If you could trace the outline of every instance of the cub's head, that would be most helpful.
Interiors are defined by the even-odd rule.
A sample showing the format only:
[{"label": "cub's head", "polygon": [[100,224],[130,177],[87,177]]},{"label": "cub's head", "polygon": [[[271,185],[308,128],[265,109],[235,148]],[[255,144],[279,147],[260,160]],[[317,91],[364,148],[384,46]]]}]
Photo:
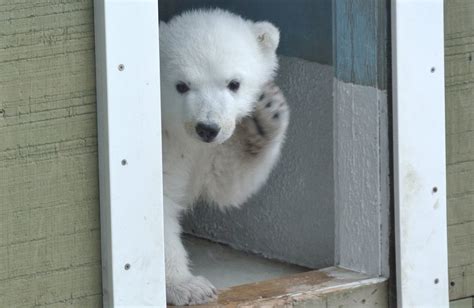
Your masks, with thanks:
[{"label": "cub's head", "polygon": [[264,83],[272,79],[278,66],[276,51],[279,41],[279,30],[269,22],[251,22],[229,12],[217,9],[218,10],[199,10],[187,12],[173,18],[167,23],[160,23],[161,77],[162,100],[165,114],[173,114],[176,121],[183,125],[188,135],[201,141],[209,143],[222,143],[232,135],[237,121],[252,112],[255,102]]}]

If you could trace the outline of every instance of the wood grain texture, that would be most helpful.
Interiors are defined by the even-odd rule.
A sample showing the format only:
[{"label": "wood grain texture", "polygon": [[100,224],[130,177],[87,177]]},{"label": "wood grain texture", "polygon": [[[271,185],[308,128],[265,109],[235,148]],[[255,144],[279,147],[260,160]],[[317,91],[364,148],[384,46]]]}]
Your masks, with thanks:
[{"label": "wood grain texture", "polygon": [[447,145],[447,182],[448,204],[448,236],[449,272],[451,284],[450,291],[450,299],[457,299],[474,295],[474,58],[474,2],[470,0],[447,0],[445,4],[445,57],[446,91],[446,123]]},{"label": "wood grain texture", "polygon": [[338,0],[333,2],[333,25],[334,63],[336,74],[336,78],[347,83],[351,83],[374,87],[382,90],[387,88],[389,69],[388,58],[387,53],[389,49],[389,26],[390,16],[389,9],[390,5],[388,0]]},{"label": "wood grain texture", "polygon": [[31,307],[35,306],[62,307],[99,307],[101,303],[101,280],[97,158],[93,10],[93,0],[9,0],[0,2],[0,210],[0,307]]},{"label": "wood grain texture", "polygon": [[371,278],[363,274],[335,267],[331,267],[321,270],[294,274],[279,278],[253,283],[241,285],[219,291],[219,299],[214,303],[199,305],[199,307],[224,307],[228,308],[245,307],[337,307],[388,307],[387,282],[385,278]]}]

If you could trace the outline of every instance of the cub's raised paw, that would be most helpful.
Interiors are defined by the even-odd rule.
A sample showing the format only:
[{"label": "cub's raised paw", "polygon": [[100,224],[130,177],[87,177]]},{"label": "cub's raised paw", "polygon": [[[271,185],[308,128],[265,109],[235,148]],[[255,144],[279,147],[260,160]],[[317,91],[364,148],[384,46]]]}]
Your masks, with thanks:
[{"label": "cub's raised paw", "polygon": [[246,152],[252,155],[259,155],[264,149],[276,144],[281,144],[284,138],[289,122],[289,108],[285,98],[279,87],[273,82],[269,82],[264,87],[255,106],[254,112],[239,123],[238,129],[240,137],[244,144]]},{"label": "cub's raised paw", "polygon": [[215,288],[206,278],[199,276],[192,276],[186,280],[179,283],[167,283],[166,289],[167,295],[167,300],[168,304],[177,305],[187,305],[202,304],[210,302],[217,299],[217,292]]},{"label": "cub's raised paw", "polygon": [[281,90],[274,82],[269,82],[264,87],[262,93],[258,99],[255,110],[253,114],[253,120],[256,121],[260,136],[261,135],[269,139],[276,138],[285,133],[289,122],[289,108],[286,99]]}]

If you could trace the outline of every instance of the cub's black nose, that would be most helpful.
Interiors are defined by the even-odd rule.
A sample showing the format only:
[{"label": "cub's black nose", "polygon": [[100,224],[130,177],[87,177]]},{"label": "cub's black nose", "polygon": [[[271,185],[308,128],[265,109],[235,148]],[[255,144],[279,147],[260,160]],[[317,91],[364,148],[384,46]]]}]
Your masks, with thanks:
[{"label": "cub's black nose", "polygon": [[205,123],[199,122],[196,126],[195,128],[197,133],[204,142],[209,142],[213,141],[218,134],[220,130],[219,126],[213,123]]}]

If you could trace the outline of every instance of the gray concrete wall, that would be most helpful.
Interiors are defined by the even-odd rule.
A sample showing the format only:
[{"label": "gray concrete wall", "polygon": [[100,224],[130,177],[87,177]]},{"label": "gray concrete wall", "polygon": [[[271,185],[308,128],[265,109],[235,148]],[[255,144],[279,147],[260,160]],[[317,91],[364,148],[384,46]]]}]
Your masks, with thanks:
[{"label": "gray concrete wall", "polygon": [[227,244],[239,249],[255,252],[265,256],[313,268],[318,268],[334,264],[335,225],[333,147],[333,70],[331,66],[323,65],[296,58],[280,57],[280,71],[277,81],[287,96],[291,109],[291,117],[287,141],[284,147],[281,160],[271,176],[269,181],[259,193],[240,209],[229,210],[226,214],[206,205],[195,207],[194,211],[184,219],[185,230],[189,233]]},{"label": "gray concrete wall", "polygon": [[389,275],[388,262],[389,242],[388,244],[389,224],[390,181],[389,172],[388,119],[387,92],[373,87],[342,82],[336,79],[334,89],[334,149],[336,224],[336,263],[346,268],[374,275]]},{"label": "gray concrete wall", "polygon": [[[335,76],[334,93],[334,141],[336,226],[336,264],[345,268],[373,275],[389,276],[389,249],[395,245],[389,242],[390,221],[391,195],[391,131],[391,109],[390,4],[390,0],[333,0],[333,26],[334,40],[333,44]],[[394,265],[394,250],[390,256]]]}]

